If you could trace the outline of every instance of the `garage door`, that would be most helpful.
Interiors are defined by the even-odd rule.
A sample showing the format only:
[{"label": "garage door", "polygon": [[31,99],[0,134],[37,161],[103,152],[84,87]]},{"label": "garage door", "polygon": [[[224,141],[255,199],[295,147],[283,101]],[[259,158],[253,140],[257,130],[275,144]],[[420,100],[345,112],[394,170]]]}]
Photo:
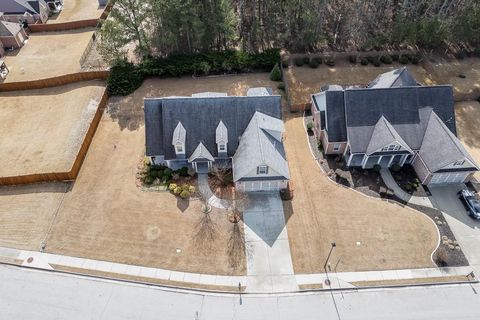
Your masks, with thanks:
[{"label": "garage door", "polygon": [[245,191],[275,191],[279,189],[279,182],[277,181],[253,181],[251,182],[245,182],[244,187],[245,185]]},{"label": "garage door", "polygon": [[434,174],[429,184],[440,184],[457,183],[461,183],[465,180],[469,173],[436,173],[438,174]]}]

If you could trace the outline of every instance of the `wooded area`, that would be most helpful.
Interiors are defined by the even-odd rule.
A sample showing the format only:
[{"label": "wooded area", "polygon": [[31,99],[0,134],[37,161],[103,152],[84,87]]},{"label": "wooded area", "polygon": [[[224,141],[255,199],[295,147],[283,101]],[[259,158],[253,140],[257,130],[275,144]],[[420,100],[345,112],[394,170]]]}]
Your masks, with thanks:
[{"label": "wooded area", "polygon": [[152,55],[163,56],[173,53],[188,53],[214,51],[229,49],[242,49],[248,52],[256,52],[271,48],[286,48],[294,52],[329,50],[339,51],[350,50],[368,50],[396,46],[413,45],[428,49],[450,44],[466,43],[476,45],[480,44],[480,2],[476,0],[118,0],[101,32],[102,41],[101,50],[109,58],[121,56],[125,45],[133,42],[137,44],[136,52],[141,56]]}]

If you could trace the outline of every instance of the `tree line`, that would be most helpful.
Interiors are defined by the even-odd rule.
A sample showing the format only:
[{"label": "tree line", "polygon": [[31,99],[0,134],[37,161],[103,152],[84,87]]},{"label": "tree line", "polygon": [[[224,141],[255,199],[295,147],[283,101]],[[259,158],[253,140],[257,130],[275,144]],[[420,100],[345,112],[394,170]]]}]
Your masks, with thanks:
[{"label": "tree line", "polygon": [[323,50],[368,50],[395,46],[410,45],[429,49],[451,44],[468,44],[476,46],[480,45],[480,1],[476,0],[118,0],[101,30],[101,52],[110,58],[121,56],[126,45],[134,42],[138,56],[164,56],[174,53],[193,53],[240,49],[247,52],[261,52],[270,48],[286,48],[294,52],[307,52]]}]

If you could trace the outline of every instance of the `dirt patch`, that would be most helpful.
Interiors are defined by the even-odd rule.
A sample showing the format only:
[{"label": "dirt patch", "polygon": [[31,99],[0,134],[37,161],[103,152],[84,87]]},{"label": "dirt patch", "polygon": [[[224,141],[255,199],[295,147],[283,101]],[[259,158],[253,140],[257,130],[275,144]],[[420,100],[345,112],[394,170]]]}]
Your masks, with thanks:
[{"label": "dirt patch", "polygon": [[0,159],[0,176],[5,177],[37,173],[60,172],[70,171],[88,129],[97,109],[105,89],[104,82],[90,81],[47,89],[10,92],[0,93],[1,102],[0,107],[0,129],[2,157]]},{"label": "dirt patch", "polygon": [[430,257],[438,242],[438,234],[435,226],[429,218],[420,213],[404,208],[397,204],[370,198],[331,182],[327,176],[321,172],[310,152],[301,114],[286,114],[286,132],[285,145],[288,157],[294,192],[293,201],[284,202],[288,231],[295,273],[314,273],[323,272],[323,265],[330,249],[330,242],[337,242],[330,260],[333,269],[337,271],[356,271],[419,268],[435,266]]},{"label": "dirt patch", "polygon": [[452,84],[454,88],[455,101],[464,101],[477,99],[480,95],[480,58],[467,58],[463,60],[456,60],[450,61],[437,57],[435,62],[429,62],[427,66],[435,82],[439,84]]},{"label": "dirt patch", "polygon": [[48,19],[47,23],[58,23],[72,21],[92,19],[96,19],[100,17],[103,11],[104,7],[99,7],[97,0],[68,0],[64,2],[64,6],[61,12],[57,14],[53,15]]},{"label": "dirt patch", "polygon": [[80,59],[87,46],[94,31],[93,28],[84,29],[66,32],[51,32],[35,33],[31,34],[26,44],[21,48],[6,54],[5,61],[10,71],[5,82],[10,82],[34,80],[43,79],[81,71]]},{"label": "dirt patch", "polygon": [[[457,131],[457,135],[468,151],[477,162],[478,165],[480,162],[480,132],[478,129],[480,126],[480,103],[476,101],[468,101],[455,104],[455,111]],[[476,172],[475,176],[480,182],[480,173]]]},{"label": "dirt patch", "polygon": [[40,249],[41,243],[44,239],[48,231],[54,216],[63,198],[69,187],[69,183],[47,183],[22,186],[8,186],[0,187],[0,246],[28,250],[36,251]]},{"label": "dirt patch", "polygon": [[[334,84],[343,85],[357,85],[364,86],[381,74],[403,66],[396,64],[389,66],[384,66],[378,67],[343,64],[332,68],[322,65],[316,69],[311,68],[307,66],[300,67],[292,66],[286,70],[286,79],[289,91],[290,101],[291,105],[310,103],[312,94],[320,92],[322,86]],[[430,76],[422,67],[414,65],[409,65],[408,69],[413,75],[417,81],[423,84],[430,85],[435,83]]]},{"label": "dirt patch", "polygon": [[109,102],[108,111],[103,117],[81,170],[72,190],[66,197],[47,243],[47,252],[95,259],[190,272],[214,274],[241,275],[246,273],[245,251],[234,249],[242,246],[237,241],[243,241],[243,225],[230,223],[226,212],[213,208],[209,215],[212,223],[207,226],[214,229],[213,241],[202,241],[197,235],[202,234],[201,225],[205,226],[204,214],[201,210],[202,202],[194,200],[182,200],[167,192],[142,192],[135,184],[138,161],[145,152],[145,141],[143,111],[143,98],[170,95],[185,95],[205,91],[219,91],[234,94],[245,94],[247,89],[254,86],[274,86],[268,79],[268,73],[237,76],[197,79],[149,79],[133,94],[124,98],[116,97]]}]

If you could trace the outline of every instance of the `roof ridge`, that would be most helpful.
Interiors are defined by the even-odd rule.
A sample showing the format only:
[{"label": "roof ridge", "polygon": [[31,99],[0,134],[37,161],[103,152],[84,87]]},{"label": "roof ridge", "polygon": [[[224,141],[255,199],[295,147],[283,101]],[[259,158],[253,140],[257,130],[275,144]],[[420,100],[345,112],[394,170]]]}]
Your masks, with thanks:
[{"label": "roof ridge", "polygon": [[258,111],[256,111],[253,117],[255,117],[255,122],[257,130],[257,139],[259,146],[261,156],[263,164],[264,162],[265,164],[265,159],[263,147],[261,142],[260,144],[260,129],[264,129],[262,128],[260,128],[260,126],[258,122]]}]

